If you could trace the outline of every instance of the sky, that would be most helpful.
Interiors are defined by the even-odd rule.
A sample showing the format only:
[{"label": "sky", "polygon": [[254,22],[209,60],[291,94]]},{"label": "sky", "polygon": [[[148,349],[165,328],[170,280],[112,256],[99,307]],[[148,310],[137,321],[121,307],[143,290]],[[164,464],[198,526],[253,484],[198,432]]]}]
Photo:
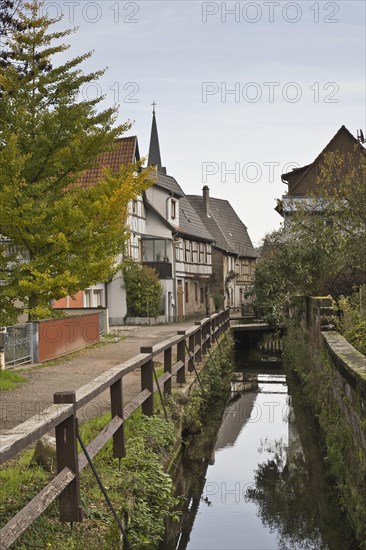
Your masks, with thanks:
[{"label": "sky", "polygon": [[141,0],[131,1],[46,0],[44,8],[50,16],[64,14],[62,26],[78,27],[77,33],[68,37],[71,45],[67,57],[94,50],[94,55],[83,65],[86,71],[109,67],[101,80],[82,89],[84,97],[106,96],[100,106],[119,104],[119,122],[134,121],[133,128],[125,135],[138,135],[141,156],[148,154],[152,112],[151,102],[155,101],[162,163],[187,194],[200,194],[203,186],[208,185],[212,196],[229,200],[244,223],[254,244],[258,245],[265,234],[279,228],[282,219],[274,209],[276,202],[288,189],[281,181],[281,173],[312,162],[343,124],[355,135],[360,127],[366,133],[365,92],[366,70],[366,3],[361,0],[321,1],[258,1],[202,2],[198,0],[170,1]]}]

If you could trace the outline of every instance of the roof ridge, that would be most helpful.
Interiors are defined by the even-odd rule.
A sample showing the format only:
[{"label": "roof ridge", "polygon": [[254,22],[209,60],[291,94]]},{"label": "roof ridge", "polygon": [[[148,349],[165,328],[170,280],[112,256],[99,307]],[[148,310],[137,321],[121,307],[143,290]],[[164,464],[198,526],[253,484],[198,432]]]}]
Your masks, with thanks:
[{"label": "roof ridge", "polygon": [[342,131],[346,131],[346,132],[353,140],[356,144],[359,144],[358,140],[353,135],[346,127],[345,125],[342,125],[322,150],[317,156],[312,163],[309,164],[307,168],[303,173],[295,184],[291,192],[292,192],[298,187],[300,183],[310,171],[311,169],[315,164],[321,158],[332,143],[341,132]]}]

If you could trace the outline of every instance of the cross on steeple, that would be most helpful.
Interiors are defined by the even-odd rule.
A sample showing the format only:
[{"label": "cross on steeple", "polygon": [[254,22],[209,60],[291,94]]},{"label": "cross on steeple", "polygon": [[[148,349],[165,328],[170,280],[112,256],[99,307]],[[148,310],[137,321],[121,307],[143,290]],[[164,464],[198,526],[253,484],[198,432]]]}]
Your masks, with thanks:
[{"label": "cross on steeple", "polygon": [[155,108],[157,104],[156,104],[154,100],[152,104],[153,110],[153,114],[155,114]]}]

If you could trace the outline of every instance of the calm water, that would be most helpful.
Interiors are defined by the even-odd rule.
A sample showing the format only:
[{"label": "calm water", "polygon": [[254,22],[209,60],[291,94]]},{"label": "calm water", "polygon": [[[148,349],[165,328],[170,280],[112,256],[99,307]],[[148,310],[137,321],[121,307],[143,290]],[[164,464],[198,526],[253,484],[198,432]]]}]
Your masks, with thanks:
[{"label": "calm water", "polygon": [[169,527],[162,549],[216,550],[247,550],[304,549],[353,550],[358,547],[350,541],[335,504],[335,497],[324,475],[323,460],[317,441],[317,431],[291,395],[281,364],[276,358],[253,351],[237,352],[233,377],[231,397],[222,417],[213,414],[203,433],[193,438],[183,455],[181,467],[177,475],[177,493],[186,495],[186,505],[180,532]]}]

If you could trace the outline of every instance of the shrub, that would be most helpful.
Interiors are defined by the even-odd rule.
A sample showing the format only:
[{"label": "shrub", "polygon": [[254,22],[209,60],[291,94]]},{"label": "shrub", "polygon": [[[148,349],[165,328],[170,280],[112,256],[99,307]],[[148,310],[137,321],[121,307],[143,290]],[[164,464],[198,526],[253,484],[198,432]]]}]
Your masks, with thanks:
[{"label": "shrub", "polygon": [[127,294],[127,315],[133,317],[158,317],[161,312],[162,287],[158,278],[156,271],[146,266],[142,266],[136,263],[132,263],[124,268],[124,281]]}]

